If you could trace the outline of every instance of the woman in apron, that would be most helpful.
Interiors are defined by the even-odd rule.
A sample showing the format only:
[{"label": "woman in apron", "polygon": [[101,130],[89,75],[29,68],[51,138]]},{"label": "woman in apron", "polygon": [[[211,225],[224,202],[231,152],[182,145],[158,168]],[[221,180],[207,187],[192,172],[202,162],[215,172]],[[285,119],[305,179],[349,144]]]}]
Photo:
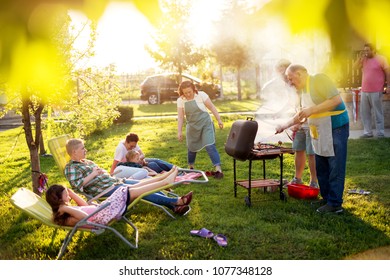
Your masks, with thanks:
[{"label": "woman in apron", "polygon": [[349,134],[349,120],[345,105],[334,83],[325,74],[319,74],[312,76],[308,74],[306,68],[300,65],[290,65],[286,71],[287,76],[290,82],[300,93],[303,106],[302,110],[295,115],[294,118],[287,123],[276,128],[276,133],[280,133],[285,129],[293,125],[308,120],[313,147],[316,157],[316,166],[317,174],[321,195],[323,199],[319,202],[320,207],[316,211],[320,213],[339,213],[344,212],[342,208],[347,156],[347,145]]},{"label": "woman in apron", "polygon": [[217,119],[219,128],[222,129],[223,125],[218,112],[207,94],[202,91],[198,92],[192,82],[188,81],[185,81],[180,84],[178,91],[180,97],[177,99],[178,119],[178,140],[181,141],[183,140],[182,130],[184,122],[184,115],[186,119],[186,140],[188,151],[187,157],[189,168],[194,168],[197,152],[205,148],[210,158],[215,169],[214,178],[218,179],[222,179],[223,175],[221,167],[220,156],[216,148],[215,141],[215,129],[210,115],[207,110],[207,109],[211,111],[216,119]]}]

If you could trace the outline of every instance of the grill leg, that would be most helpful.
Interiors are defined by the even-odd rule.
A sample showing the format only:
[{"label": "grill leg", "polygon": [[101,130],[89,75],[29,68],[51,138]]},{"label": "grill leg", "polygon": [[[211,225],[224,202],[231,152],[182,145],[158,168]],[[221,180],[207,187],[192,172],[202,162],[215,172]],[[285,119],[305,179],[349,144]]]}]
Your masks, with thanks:
[{"label": "grill leg", "polygon": [[[263,161],[263,178],[265,181],[266,177],[266,162],[263,158],[262,163]],[[266,193],[266,188],[263,188],[263,192]]]},{"label": "grill leg", "polygon": [[279,155],[280,163],[280,183],[279,190],[280,196],[280,200],[285,201],[287,201],[287,198],[284,192],[283,191],[283,153]]},{"label": "grill leg", "polygon": [[237,188],[236,173],[236,161],[237,160],[233,159],[233,164],[234,180],[234,197],[237,197]]},{"label": "grill leg", "polygon": [[252,160],[249,160],[249,166],[248,183],[248,200],[247,198],[246,203],[250,208],[251,204],[251,176],[252,164]]}]

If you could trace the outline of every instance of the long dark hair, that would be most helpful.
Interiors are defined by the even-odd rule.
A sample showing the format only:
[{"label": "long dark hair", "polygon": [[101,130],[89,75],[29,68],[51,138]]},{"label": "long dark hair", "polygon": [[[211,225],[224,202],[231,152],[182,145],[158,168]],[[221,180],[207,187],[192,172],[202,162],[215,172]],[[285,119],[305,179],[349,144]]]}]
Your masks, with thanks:
[{"label": "long dark hair", "polygon": [[66,225],[66,221],[71,216],[67,213],[60,214],[58,211],[60,206],[64,204],[64,202],[62,198],[63,191],[65,190],[65,186],[55,184],[55,185],[50,186],[48,190],[46,192],[46,200],[51,207],[53,212],[53,221],[57,224],[62,225]]}]

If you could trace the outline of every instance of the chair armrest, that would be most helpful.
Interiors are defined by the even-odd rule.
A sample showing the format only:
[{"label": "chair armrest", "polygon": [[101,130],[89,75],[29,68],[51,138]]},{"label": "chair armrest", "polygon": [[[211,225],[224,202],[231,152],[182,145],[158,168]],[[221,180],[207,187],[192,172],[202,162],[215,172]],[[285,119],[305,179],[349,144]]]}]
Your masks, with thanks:
[{"label": "chair armrest", "polygon": [[95,223],[89,222],[88,219],[92,217],[94,215],[110,205],[110,202],[108,202],[103,205],[99,205],[93,212],[84,218],[82,219],[78,222],[77,221],[76,225],[73,227],[76,228],[76,229],[81,227],[84,228],[87,226],[88,228],[92,226],[92,227],[96,227],[98,225]]}]

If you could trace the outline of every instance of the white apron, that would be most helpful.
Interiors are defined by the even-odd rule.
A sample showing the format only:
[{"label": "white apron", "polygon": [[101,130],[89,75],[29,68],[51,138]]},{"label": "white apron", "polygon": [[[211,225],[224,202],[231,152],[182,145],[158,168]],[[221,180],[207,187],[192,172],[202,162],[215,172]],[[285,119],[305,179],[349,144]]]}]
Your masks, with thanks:
[{"label": "white apron", "polygon": [[[334,156],[332,129],[331,116],[337,115],[342,113],[346,110],[342,110],[338,111],[330,111],[312,115],[308,118],[308,122],[314,151],[317,155],[328,157]],[[313,101],[309,92],[305,93],[302,93],[301,98],[303,107],[306,108],[317,105]]]}]

